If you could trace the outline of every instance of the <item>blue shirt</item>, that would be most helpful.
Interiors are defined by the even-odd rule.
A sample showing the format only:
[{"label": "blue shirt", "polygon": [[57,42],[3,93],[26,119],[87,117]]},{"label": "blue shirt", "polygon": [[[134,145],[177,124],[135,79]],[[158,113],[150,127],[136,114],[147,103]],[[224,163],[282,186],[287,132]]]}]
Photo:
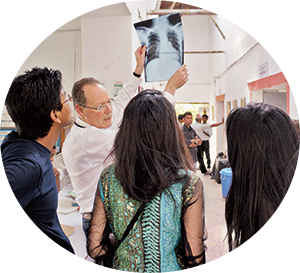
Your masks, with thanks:
[{"label": "blue shirt", "polygon": [[4,140],[1,146],[2,159],[7,178],[14,193],[18,201],[28,216],[42,231],[54,241],[64,248],[73,253],[74,251],[67,236],[64,233],[60,225],[57,214],[58,199],[57,188],[53,171],[53,167],[50,160],[50,150],[37,142],[18,137],[17,131],[12,131]]}]

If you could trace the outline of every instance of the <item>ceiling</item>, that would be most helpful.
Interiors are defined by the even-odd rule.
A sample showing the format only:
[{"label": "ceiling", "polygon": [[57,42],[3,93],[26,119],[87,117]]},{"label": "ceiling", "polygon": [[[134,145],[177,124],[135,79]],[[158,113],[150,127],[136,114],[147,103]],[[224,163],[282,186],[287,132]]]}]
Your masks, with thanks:
[{"label": "ceiling", "polygon": [[162,12],[171,13],[172,11],[173,10],[180,11],[180,12],[185,14],[186,15],[201,14],[206,15],[213,15],[215,14],[211,12],[203,9],[199,7],[191,5],[178,2],[168,1],[161,1],[157,0],[155,10],[153,14],[157,14],[161,15],[165,14]]},{"label": "ceiling", "polygon": [[184,4],[179,2],[167,1],[157,1],[158,5],[159,5],[159,9],[199,9],[199,7],[194,6],[186,4]]},{"label": "ceiling", "polygon": [[[80,19],[85,19],[98,17],[111,16],[115,16],[119,15],[130,14],[130,12],[127,7],[125,3],[114,4],[97,9],[82,15],[69,22],[60,28],[59,31],[65,31],[71,29],[77,30],[81,28]],[[188,15],[214,15],[214,13],[192,5],[184,4],[179,2],[167,1],[161,1],[157,0],[154,10],[148,11],[148,15],[164,15],[176,12],[180,12],[181,14]]]}]

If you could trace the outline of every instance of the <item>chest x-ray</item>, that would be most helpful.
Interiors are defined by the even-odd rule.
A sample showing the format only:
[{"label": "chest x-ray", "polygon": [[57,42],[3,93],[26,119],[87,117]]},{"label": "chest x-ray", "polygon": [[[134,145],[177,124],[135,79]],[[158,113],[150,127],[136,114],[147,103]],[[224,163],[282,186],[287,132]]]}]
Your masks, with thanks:
[{"label": "chest x-ray", "polygon": [[145,82],[162,81],[166,81],[182,66],[184,53],[184,39],[181,18],[179,13],[175,13],[168,15],[143,21],[134,24],[138,37],[142,46],[146,45],[147,48],[145,62]]}]

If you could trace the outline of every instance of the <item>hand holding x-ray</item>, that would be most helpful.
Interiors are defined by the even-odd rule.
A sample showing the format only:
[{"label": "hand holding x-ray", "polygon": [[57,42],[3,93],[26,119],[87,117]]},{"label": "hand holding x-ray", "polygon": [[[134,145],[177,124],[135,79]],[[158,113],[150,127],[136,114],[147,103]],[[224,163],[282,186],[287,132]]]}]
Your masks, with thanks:
[{"label": "hand holding x-ray", "polygon": [[144,69],[145,56],[146,48],[145,46],[139,46],[135,52],[135,56],[137,64],[136,63],[136,68],[134,72],[141,75]]},{"label": "hand holding x-ray", "polygon": [[182,66],[183,62],[184,46],[184,42],[181,18],[179,13],[176,13],[147,20],[134,24],[139,39],[142,46],[145,45],[147,48],[145,60],[145,81],[148,82],[169,80],[172,75]]},{"label": "hand holding x-ray", "polygon": [[188,80],[188,70],[186,65],[184,64],[177,70],[169,80],[165,88],[165,91],[173,95],[174,95],[176,90],[183,86]]}]

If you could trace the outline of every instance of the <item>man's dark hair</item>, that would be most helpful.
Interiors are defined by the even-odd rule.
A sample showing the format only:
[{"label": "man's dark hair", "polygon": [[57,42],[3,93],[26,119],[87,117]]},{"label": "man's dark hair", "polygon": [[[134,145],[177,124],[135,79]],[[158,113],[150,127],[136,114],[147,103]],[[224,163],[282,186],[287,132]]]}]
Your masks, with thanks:
[{"label": "man's dark hair", "polygon": [[192,117],[192,113],[189,111],[188,111],[184,113],[184,117],[191,115]]},{"label": "man's dark hair", "polygon": [[80,104],[85,105],[87,100],[84,94],[83,87],[87,85],[96,85],[101,84],[100,82],[92,77],[85,77],[87,78],[82,78],[82,79],[74,83],[72,91],[72,98],[74,106],[74,108],[76,104]]},{"label": "man's dark hair", "polygon": [[178,117],[178,121],[179,121],[184,118],[184,115],[183,114],[179,114]]},{"label": "man's dark hair", "polygon": [[8,92],[5,103],[7,110],[15,125],[19,136],[27,139],[34,140],[45,137],[49,132],[53,124],[53,121],[50,115],[53,110],[61,111],[62,107],[60,93],[62,89],[62,73],[58,70],[53,70],[46,67],[43,68],[35,67],[31,70],[28,70],[23,74],[16,77],[13,81]]},{"label": "man's dark hair", "polygon": [[202,117],[206,117],[208,120],[208,115],[204,114],[203,113]]}]

